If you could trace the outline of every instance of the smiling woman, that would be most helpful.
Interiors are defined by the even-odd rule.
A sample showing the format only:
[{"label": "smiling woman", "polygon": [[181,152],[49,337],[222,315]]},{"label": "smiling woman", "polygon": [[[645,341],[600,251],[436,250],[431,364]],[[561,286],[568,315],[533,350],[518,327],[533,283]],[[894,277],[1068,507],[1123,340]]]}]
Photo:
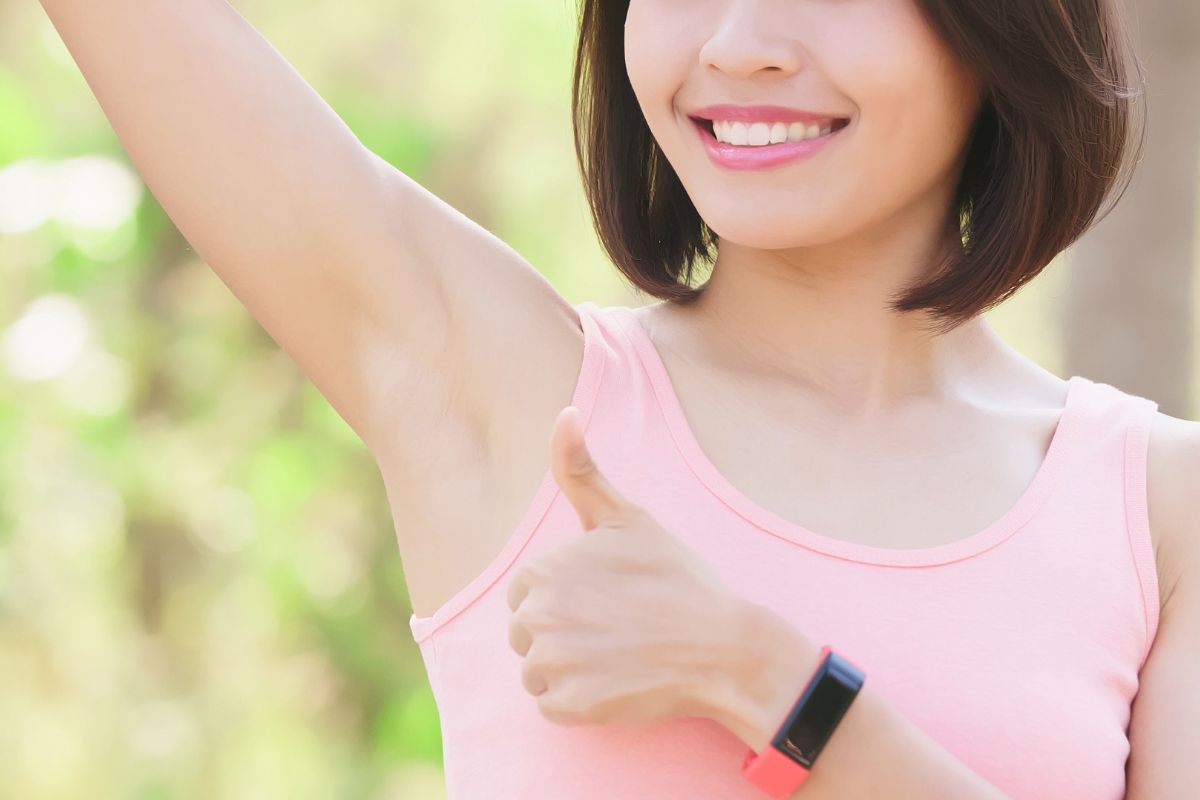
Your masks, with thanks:
[{"label": "smiling woman", "polygon": [[[412,604],[410,623],[439,711],[450,800],[786,797],[881,798],[1173,800],[1187,795],[1200,702],[1200,536],[1196,535],[1200,426],[1159,414],[1156,401],[1080,375],[1059,378],[1001,340],[981,313],[1017,291],[1092,225],[1138,156],[1129,133],[1140,88],[1115,0],[581,0],[573,93],[576,153],[599,239],[623,275],[661,301],[643,308],[570,303],[510,247],[369,150],[226,0],[40,0],[144,180],[182,234],[366,443],[385,481]],[[346,586],[360,568],[314,549],[319,584]]]}]

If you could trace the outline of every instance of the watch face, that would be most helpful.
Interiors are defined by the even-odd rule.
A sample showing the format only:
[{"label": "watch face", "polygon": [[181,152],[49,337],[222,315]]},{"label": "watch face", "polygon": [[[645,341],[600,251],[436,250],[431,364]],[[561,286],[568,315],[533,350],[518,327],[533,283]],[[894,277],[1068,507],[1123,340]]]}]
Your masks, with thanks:
[{"label": "watch face", "polygon": [[861,687],[865,675],[856,667],[835,653],[830,652],[805,693],[798,701],[792,713],[781,728],[774,745],[805,766],[810,767]]}]

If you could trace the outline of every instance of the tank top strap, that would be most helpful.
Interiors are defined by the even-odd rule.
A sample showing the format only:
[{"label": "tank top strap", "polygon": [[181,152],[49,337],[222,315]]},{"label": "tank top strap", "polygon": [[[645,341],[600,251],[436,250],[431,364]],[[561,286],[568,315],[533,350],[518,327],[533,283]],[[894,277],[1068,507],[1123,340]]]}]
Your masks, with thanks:
[{"label": "tank top strap", "polygon": [[1110,384],[1098,382],[1094,386],[1113,405],[1120,424],[1114,426],[1123,438],[1123,481],[1127,529],[1132,553],[1141,586],[1145,607],[1147,639],[1140,664],[1144,662],[1149,653],[1159,623],[1160,597],[1154,549],[1148,518],[1147,468],[1150,431],[1158,411],[1158,403],[1150,398],[1124,391]]},{"label": "tank top strap", "polygon": [[1086,464],[1104,453],[1114,457],[1120,462],[1120,479],[1125,492],[1142,496],[1131,498],[1142,503],[1142,507],[1133,509],[1144,511],[1148,446],[1150,429],[1158,409],[1158,403],[1152,399],[1124,391],[1110,384],[1093,380],[1077,375],[1070,380],[1081,382],[1072,404],[1073,424],[1079,444],[1075,468],[1082,474],[1088,473]]},{"label": "tank top strap", "polygon": [[1074,376],[1071,380],[1081,380],[1081,390],[1075,400],[1075,412],[1080,418],[1076,423],[1081,427],[1090,429],[1090,437],[1117,437],[1123,441],[1127,435],[1145,437],[1158,407],[1156,402],[1148,398],[1123,391],[1107,383],[1097,381],[1081,376]]},{"label": "tank top strap", "polygon": [[1111,521],[1132,563],[1143,605],[1145,640],[1140,663],[1144,663],[1158,628],[1160,605],[1157,569],[1148,515],[1147,470],[1150,431],[1158,410],[1158,403],[1152,399],[1122,390],[1108,383],[1084,378],[1075,408],[1078,446],[1070,466],[1070,489],[1061,500],[1070,503],[1074,515],[1096,514],[1099,523]]},{"label": "tank top strap", "polygon": [[573,305],[578,313],[584,336],[584,367],[581,372],[580,383],[588,383],[586,392],[577,388],[575,405],[581,409],[584,432],[590,451],[600,466],[622,473],[634,461],[652,462],[661,451],[661,424],[655,415],[656,403],[653,386],[639,365],[637,350],[625,326],[621,312],[628,310],[621,306],[601,306],[590,300]]},{"label": "tank top strap", "polygon": [[[576,393],[582,404],[576,403],[584,414],[585,432],[591,415],[600,412],[603,417],[606,407],[615,406],[628,412],[645,398],[639,384],[645,381],[630,367],[637,362],[635,349],[618,315],[622,307],[616,306],[603,307],[590,300],[573,305],[578,313],[584,338],[584,358],[579,383],[588,383],[586,393],[578,386]],[[599,421],[601,425],[619,422],[612,419]]]},{"label": "tank top strap", "polygon": [[[637,424],[653,401],[653,394],[645,374],[638,368],[639,360],[636,346],[631,339],[621,314],[630,310],[622,306],[601,306],[590,300],[573,305],[579,316],[584,338],[584,356],[574,404],[583,412],[585,433],[590,425],[599,429],[614,425],[619,429]],[[592,423],[593,415],[599,418]]]},{"label": "tank top strap", "polygon": [[1126,508],[1131,547],[1144,599],[1147,636],[1146,645],[1139,663],[1139,669],[1147,657],[1158,627],[1160,606],[1160,595],[1154,549],[1148,517],[1147,471],[1149,434],[1159,405],[1148,398],[1122,393],[1129,408],[1129,423],[1126,430],[1124,473]]},{"label": "tank top strap", "polygon": [[647,364],[646,344],[637,338],[639,324],[631,308],[620,305],[599,306],[593,300],[576,304],[585,338],[585,360],[595,374],[594,387],[586,396],[587,407],[584,411],[584,432],[588,447],[597,464],[630,500],[645,507],[663,510],[689,505],[696,492],[704,490],[693,481],[691,467],[681,453],[676,440],[678,424],[663,417],[662,379]]}]

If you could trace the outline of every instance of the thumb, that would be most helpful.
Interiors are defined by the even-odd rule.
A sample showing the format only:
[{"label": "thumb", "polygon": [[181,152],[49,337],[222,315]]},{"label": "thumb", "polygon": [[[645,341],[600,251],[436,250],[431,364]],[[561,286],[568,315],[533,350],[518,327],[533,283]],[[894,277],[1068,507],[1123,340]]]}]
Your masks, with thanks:
[{"label": "thumb", "polygon": [[624,515],[634,506],[617,492],[599,470],[587,449],[583,434],[579,410],[573,406],[566,406],[556,418],[551,438],[551,469],[555,480],[578,514],[584,531],[590,530],[608,521]]}]

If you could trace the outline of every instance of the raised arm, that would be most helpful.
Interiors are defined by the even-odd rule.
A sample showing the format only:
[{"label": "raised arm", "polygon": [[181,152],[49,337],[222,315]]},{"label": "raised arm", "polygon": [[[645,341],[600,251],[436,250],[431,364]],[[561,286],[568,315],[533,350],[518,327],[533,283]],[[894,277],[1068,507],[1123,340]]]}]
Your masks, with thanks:
[{"label": "raised arm", "polygon": [[[445,379],[457,404],[477,409],[496,387],[487,385],[486,365],[507,342],[485,330],[464,330],[485,298],[483,287],[475,301],[467,294],[482,275],[504,284],[488,287],[492,302],[524,304],[523,314],[547,321],[542,328],[569,331],[569,307],[535,271],[506,246],[367,149],[337,115],[266,40],[224,0],[40,0],[43,7],[76,62],[140,175],[189,243],[369,446],[388,439],[385,427],[406,382]],[[499,337],[502,321],[495,319],[469,323],[493,327]]]}]

